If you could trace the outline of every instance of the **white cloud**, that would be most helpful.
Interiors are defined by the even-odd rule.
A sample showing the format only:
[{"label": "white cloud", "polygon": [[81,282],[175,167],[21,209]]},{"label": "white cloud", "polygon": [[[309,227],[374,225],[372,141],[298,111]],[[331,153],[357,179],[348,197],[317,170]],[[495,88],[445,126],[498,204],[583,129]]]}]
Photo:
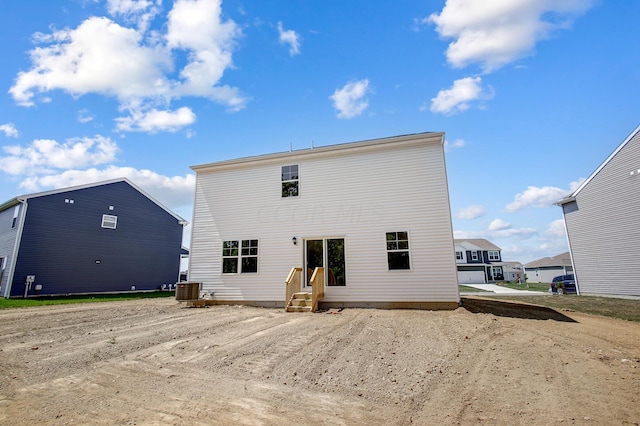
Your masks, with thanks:
[{"label": "white cloud", "polygon": [[20,135],[13,123],[6,123],[1,125],[0,126],[0,130],[4,133],[6,137],[11,137],[16,138]]},{"label": "white cloud", "polygon": [[439,91],[436,97],[431,99],[431,111],[435,113],[452,114],[458,113],[469,109],[469,102],[481,99],[489,99],[494,95],[489,91],[485,91],[481,86],[482,81],[481,77],[467,77],[454,81],[450,89],[443,90]]},{"label": "white cloud", "polygon": [[497,218],[491,222],[488,228],[491,231],[500,231],[505,230],[511,228],[511,224],[506,222],[501,219]]},{"label": "white cloud", "polygon": [[446,51],[448,61],[454,68],[460,68],[472,63],[479,63],[486,72],[491,72],[505,65],[530,54],[538,41],[547,38],[556,30],[568,28],[577,17],[591,7],[593,0],[487,0],[483,1],[447,0],[445,6],[439,14],[435,13],[429,16],[428,21],[436,26],[436,30],[444,39],[453,39]]},{"label": "white cloud", "polygon": [[454,230],[453,233],[455,239],[466,239],[485,238],[487,237],[487,233],[483,231],[468,231]]},{"label": "white cloud", "polygon": [[534,228],[510,228],[491,231],[490,234],[490,238],[510,238],[527,239],[533,236],[539,232]]},{"label": "white cloud", "polygon": [[447,140],[445,140],[444,147],[445,151],[449,151],[454,148],[461,148],[465,146],[466,142],[462,139],[457,139],[452,142],[450,142]]},{"label": "white cloud", "polygon": [[338,111],[337,118],[345,118],[347,119],[355,117],[361,114],[368,106],[368,101],[364,98],[369,92],[369,80],[367,79],[347,83],[342,89],[337,89],[330,98],[333,100],[333,106]]},{"label": "white cloud", "polygon": [[119,150],[117,144],[109,138],[100,136],[70,139],[61,144],[54,140],[42,139],[35,140],[29,145],[25,147],[17,145],[2,147],[8,155],[0,157],[0,171],[13,175],[33,175],[53,172],[54,170],[83,167],[104,164],[114,161]]},{"label": "white cloud", "polygon": [[110,163],[117,161],[116,155],[120,151],[118,145],[109,138],[97,135],[92,138],[78,138],[70,139],[63,143],[59,143],[53,140],[35,140],[26,147],[17,145],[2,147],[8,155],[0,157],[0,171],[21,179],[19,186],[29,193],[80,185],[119,178],[126,177],[169,208],[181,207],[189,211],[192,207],[195,184],[195,175],[189,174],[182,176],[164,176],[149,170],[140,170],[130,167],[119,167]]},{"label": "white cloud", "polygon": [[484,215],[486,211],[482,205],[471,205],[471,206],[458,210],[456,217],[460,219],[475,219]]},{"label": "white cloud", "polygon": [[171,68],[170,52],[165,49],[143,46],[141,34],[133,29],[123,27],[105,17],[90,17],[74,29],[66,29],[57,31],[50,35],[36,35],[39,41],[50,46],[38,47],[30,52],[31,59],[34,65],[31,70],[19,73],[14,85],[8,90],[19,104],[27,106],[33,105],[36,92],[47,92],[58,89],[65,91],[75,96],[94,93],[116,97],[122,101],[132,98],[139,98],[168,95],[170,90],[170,82],[163,76],[163,70]]},{"label": "white cloud", "polygon": [[91,121],[95,118],[90,112],[88,109],[82,109],[80,110],[79,110],[77,115],[78,119],[78,121],[82,123],[86,123]]},{"label": "white cloud", "polygon": [[522,241],[531,239],[531,238],[539,233],[536,229],[527,227],[518,228],[514,228],[511,223],[506,222],[501,219],[497,218],[489,223],[487,229],[472,231],[466,231],[454,230],[454,238],[459,239],[466,239],[483,238],[493,242],[499,244],[496,240],[514,240]]},{"label": "white cloud", "polygon": [[149,170],[139,170],[129,167],[117,167],[112,165],[102,169],[92,168],[84,170],[67,170],[62,173],[42,176],[36,176],[25,179],[20,186],[30,192],[36,192],[44,190],[61,188],[114,179],[125,177],[129,179],[163,204],[172,209],[182,206],[187,206],[193,203],[195,184],[195,175],[191,174],[171,177],[161,175]]},{"label": "white cloud", "polygon": [[135,111],[131,116],[116,118],[117,129],[123,131],[137,131],[153,133],[160,131],[176,132],[181,128],[195,123],[196,116],[189,107],[182,107],[175,111],[163,111],[154,109],[149,111]]},{"label": "white cloud", "polygon": [[281,44],[289,44],[289,52],[291,56],[296,55],[300,53],[300,46],[299,35],[295,31],[291,30],[283,30],[282,22],[278,22],[277,26],[279,34],[279,40]]},{"label": "white cloud", "polygon": [[563,219],[558,219],[552,222],[551,222],[549,226],[545,232],[545,234],[551,237],[566,238],[566,231],[564,221]]},{"label": "white cloud", "polygon": [[233,20],[221,21],[221,0],[177,0],[168,15],[168,28],[166,38],[168,47],[175,49],[185,49],[189,54],[189,61],[180,73],[183,80],[174,87],[173,94],[177,96],[204,96],[228,105],[233,110],[241,109],[244,105],[245,100],[238,95],[237,89],[226,87],[220,88],[216,86],[226,69],[232,66],[232,54],[237,39],[241,34],[240,29]]},{"label": "white cloud", "polygon": [[466,231],[454,230],[454,238],[459,239],[465,239],[482,238],[490,240],[515,238],[521,240],[529,239],[538,233],[537,229],[527,227],[523,228],[513,228],[508,224],[509,226],[503,229],[472,231]]},{"label": "white cloud", "polygon": [[429,18],[429,17],[424,17],[420,18],[414,18],[413,20],[413,24],[411,27],[412,30],[416,32],[420,32],[423,28],[425,26],[429,24],[430,23]]},{"label": "white cloud", "polygon": [[584,180],[584,179],[577,182],[572,182],[568,190],[550,186],[541,187],[529,186],[524,192],[516,194],[514,201],[510,203],[505,207],[505,211],[511,213],[532,207],[541,208],[547,208],[552,206],[558,201],[575,190]]},{"label": "white cloud", "polygon": [[[147,22],[160,11],[161,0],[109,0],[107,6],[112,15],[136,21],[138,29],[130,28],[105,17],[89,17],[76,28],[68,28],[48,34],[34,34],[34,41],[40,45],[30,51],[32,69],[19,73],[9,92],[17,103],[26,106],[48,99],[42,95],[59,89],[76,97],[91,93],[115,97],[120,101],[120,110],[128,110],[134,123],[141,116],[153,116],[158,105],[167,106],[171,101],[186,96],[203,97],[224,105],[231,111],[242,110],[248,101],[237,88],[219,84],[224,72],[232,66],[232,54],[241,31],[233,20],[221,20],[221,0],[176,0],[167,16],[166,35],[147,31]],[[177,58],[186,55],[187,63],[182,69],[175,70]],[[163,126],[150,126],[159,131]],[[130,126],[136,130],[140,126]],[[173,131],[171,124],[167,129]]]},{"label": "white cloud", "polygon": [[162,4],[162,0],[107,0],[107,11],[113,16],[120,16],[128,22],[134,22],[138,27],[138,29],[143,31],[148,28],[151,21],[160,11]]}]

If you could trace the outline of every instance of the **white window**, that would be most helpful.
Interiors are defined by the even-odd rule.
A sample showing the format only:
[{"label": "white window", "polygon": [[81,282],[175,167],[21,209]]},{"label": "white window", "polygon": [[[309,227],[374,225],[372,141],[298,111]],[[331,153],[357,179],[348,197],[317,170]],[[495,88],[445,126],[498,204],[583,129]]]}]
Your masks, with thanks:
[{"label": "white window", "polygon": [[386,232],[386,238],[388,261],[388,270],[410,269],[409,243],[408,236],[408,232]]},{"label": "white window", "polygon": [[456,251],[456,259],[458,260],[462,260],[463,258],[463,253],[460,251]]},{"label": "white window", "polygon": [[488,257],[490,261],[498,261],[500,260],[499,251],[488,251]]},{"label": "white window", "polygon": [[471,251],[471,259],[475,261],[479,260],[478,259],[478,252],[476,251]]},{"label": "white window", "polygon": [[222,261],[223,273],[257,273],[258,263],[258,240],[241,240],[241,242],[237,241],[224,241],[222,249]]},{"label": "white window", "polygon": [[15,228],[17,224],[17,220],[20,209],[20,205],[16,205],[14,208],[12,223],[12,228]]},{"label": "white window", "polygon": [[104,214],[102,217],[102,228],[115,229],[116,229],[117,223],[117,216]]},{"label": "white window", "polygon": [[290,165],[288,166],[282,166],[281,174],[282,184],[282,197],[295,197],[299,196],[299,169],[298,165]]}]

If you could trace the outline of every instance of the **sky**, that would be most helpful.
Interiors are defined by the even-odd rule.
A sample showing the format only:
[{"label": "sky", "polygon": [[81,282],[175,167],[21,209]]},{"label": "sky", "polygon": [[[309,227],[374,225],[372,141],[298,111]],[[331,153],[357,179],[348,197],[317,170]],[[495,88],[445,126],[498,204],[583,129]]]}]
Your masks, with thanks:
[{"label": "sky", "polygon": [[422,132],[446,132],[445,152],[454,238],[487,238],[502,249],[503,260],[527,262],[568,251],[561,209],[553,204],[587,179],[640,123],[640,2],[636,0],[406,0],[398,1],[366,0],[58,0],[2,0],[0,90],[0,203],[18,195],[126,177],[183,218],[192,220],[195,175],[190,166],[242,157]]}]

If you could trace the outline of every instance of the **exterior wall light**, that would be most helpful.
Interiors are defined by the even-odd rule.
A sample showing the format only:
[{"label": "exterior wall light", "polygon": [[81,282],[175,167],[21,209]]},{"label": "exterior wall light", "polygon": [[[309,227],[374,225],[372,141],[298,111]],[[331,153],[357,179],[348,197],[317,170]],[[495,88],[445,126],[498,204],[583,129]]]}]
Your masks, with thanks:
[{"label": "exterior wall light", "polygon": [[294,235],[294,237],[292,237],[292,242],[295,246],[297,243],[297,239]]}]

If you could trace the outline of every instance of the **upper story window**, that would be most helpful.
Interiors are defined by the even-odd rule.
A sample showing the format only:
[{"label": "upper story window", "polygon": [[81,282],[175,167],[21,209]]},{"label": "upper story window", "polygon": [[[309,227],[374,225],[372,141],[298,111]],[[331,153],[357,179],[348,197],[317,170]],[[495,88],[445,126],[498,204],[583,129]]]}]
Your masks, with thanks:
[{"label": "upper story window", "polygon": [[386,238],[388,261],[388,266],[389,270],[410,269],[409,242],[407,232],[386,232]]},{"label": "upper story window", "polygon": [[471,260],[476,261],[478,260],[478,252],[476,251],[471,251]]},{"label": "upper story window", "polygon": [[459,260],[463,260],[463,253],[460,251],[456,251],[456,259]]},{"label": "upper story window", "polygon": [[295,197],[299,195],[299,165],[290,165],[288,166],[282,166],[282,197]]},{"label": "upper story window", "polygon": [[488,251],[488,259],[491,261],[499,261],[500,259],[499,251]]},{"label": "upper story window", "polygon": [[103,214],[102,219],[102,228],[115,229],[116,229],[117,225],[117,216],[111,215]]},{"label": "upper story window", "polygon": [[20,209],[20,205],[16,205],[14,208],[12,223],[12,228],[15,228],[17,224],[18,217]]}]

